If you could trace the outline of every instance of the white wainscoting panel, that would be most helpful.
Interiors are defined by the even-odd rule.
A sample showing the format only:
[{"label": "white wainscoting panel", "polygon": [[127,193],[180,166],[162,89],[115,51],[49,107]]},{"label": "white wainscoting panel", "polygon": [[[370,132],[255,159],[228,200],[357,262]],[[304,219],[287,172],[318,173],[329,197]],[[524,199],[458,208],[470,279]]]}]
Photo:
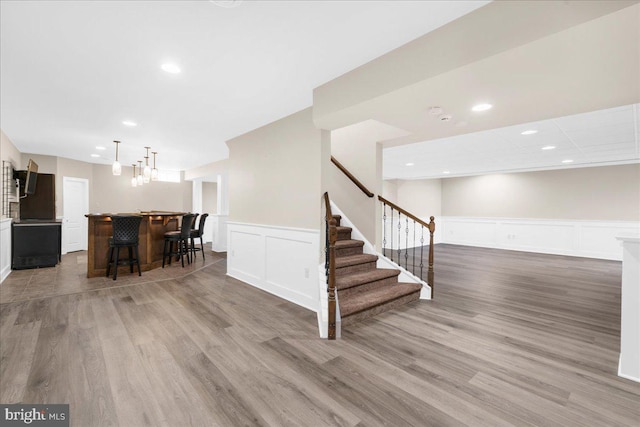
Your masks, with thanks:
[{"label": "white wainscoting panel", "polygon": [[12,254],[11,243],[11,226],[12,220],[9,218],[0,220],[0,284],[11,273],[11,258]]},{"label": "white wainscoting panel", "polygon": [[282,298],[316,312],[319,307],[318,277],[319,243],[319,230],[313,230],[228,222],[227,227],[228,242],[227,261],[227,274]]},{"label": "white wainscoting panel", "polygon": [[212,250],[216,252],[227,252],[227,223],[228,215],[212,214],[207,218],[205,225],[205,232],[209,226],[210,228],[210,233],[212,244]]},{"label": "white wainscoting panel", "polygon": [[640,222],[626,221],[550,220],[502,218],[482,218],[440,217],[441,242],[455,244],[513,250],[615,260],[622,260],[622,247],[615,237],[623,233],[631,233],[640,231]]}]

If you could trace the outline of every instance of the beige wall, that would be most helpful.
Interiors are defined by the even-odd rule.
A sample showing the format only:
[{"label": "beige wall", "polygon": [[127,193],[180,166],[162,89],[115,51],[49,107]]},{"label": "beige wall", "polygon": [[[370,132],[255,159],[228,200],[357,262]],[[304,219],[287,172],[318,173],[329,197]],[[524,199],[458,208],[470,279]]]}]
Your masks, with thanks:
[{"label": "beige wall", "polygon": [[376,196],[382,193],[382,150],[381,141],[398,137],[407,134],[403,130],[372,120],[369,120],[340,129],[331,132],[331,154],[370,191],[374,193],[374,198],[369,198],[334,165],[330,163],[328,174],[328,191],[331,199],[357,227],[367,240],[375,245],[378,240],[379,229],[376,212],[379,207]]},{"label": "beige wall", "polygon": [[547,171],[489,175],[470,177],[450,178],[442,180],[442,212],[443,216],[567,219],[590,220],[617,220],[640,221],[640,164],[582,168]]},{"label": "beige wall", "polygon": [[30,159],[31,159],[38,164],[38,173],[51,174],[57,174],[57,166],[58,158],[54,156],[34,154],[30,153],[21,153],[21,160],[22,168],[26,168]]},{"label": "beige wall", "polygon": [[225,159],[205,165],[192,169],[185,171],[185,180],[194,180],[200,178],[214,177],[217,175],[226,175],[228,168],[228,159]]},{"label": "beige wall", "polygon": [[131,212],[153,210],[178,211],[190,211],[192,200],[192,182],[183,180],[179,183],[155,182],[136,188],[131,187],[132,168],[123,166],[122,175],[113,177],[110,165],[100,165],[59,157],[22,153],[22,164],[26,165],[29,159],[33,159],[38,164],[40,173],[56,174],[56,217],[64,216],[63,207],[63,177],[83,178],[89,180],[89,209],[91,213],[106,212],[114,213],[121,212]]},{"label": "beige wall", "polygon": [[229,221],[257,224],[273,225],[312,229],[319,229],[318,219],[321,215],[321,131],[314,126],[311,116],[311,107],[229,141]]},{"label": "beige wall", "polygon": [[90,212],[95,213],[112,213],[156,210],[171,211],[190,211],[192,202],[192,182],[183,180],[179,183],[160,182],[156,181],[139,187],[131,188],[132,167],[122,166],[122,176],[113,176],[109,165],[93,165],[93,181],[91,185],[91,193]]},{"label": "beige wall", "polygon": [[9,161],[13,164],[15,169],[22,169],[22,160],[20,151],[17,149],[13,143],[4,132],[0,128],[0,161]]},{"label": "beige wall", "polygon": [[395,179],[391,180],[384,180],[383,183],[382,196],[388,200],[394,203],[398,203],[397,199],[398,195],[398,180]]},{"label": "beige wall", "polygon": [[211,215],[217,213],[217,183],[213,182],[202,182],[202,213],[208,213]]},{"label": "beige wall", "polygon": [[404,209],[421,218],[427,218],[431,216],[439,217],[442,213],[441,202],[442,204],[442,180],[438,179],[432,179],[430,180],[397,180],[397,204]]},{"label": "beige wall", "polygon": [[[21,169],[22,167],[21,153],[15,146],[5,133],[0,128],[0,162],[5,161],[9,162],[13,165],[14,169]],[[10,210],[13,215],[14,212],[11,207],[13,205],[17,205],[17,197],[9,199],[9,205],[4,207],[6,210],[8,217]],[[5,210],[0,208],[0,218],[5,218]],[[4,173],[0,173],[2,181],[2,185],[0,189],[4,189]],[[11,182],[9,185],[13,186],[15,182]]]}]

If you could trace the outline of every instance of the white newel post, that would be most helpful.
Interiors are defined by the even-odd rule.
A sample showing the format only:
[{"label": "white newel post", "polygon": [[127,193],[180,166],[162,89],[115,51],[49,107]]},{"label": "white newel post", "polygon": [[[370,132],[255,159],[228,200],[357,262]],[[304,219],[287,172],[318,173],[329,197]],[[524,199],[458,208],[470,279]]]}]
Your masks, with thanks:
[{"label": "white newel post", "polygon": [[640,382],[640,234],[620,236],[616,239],[622,241],[623,251],[623,263],[621,299],[621,333],[620,358],[618,375],[624,378]]}]

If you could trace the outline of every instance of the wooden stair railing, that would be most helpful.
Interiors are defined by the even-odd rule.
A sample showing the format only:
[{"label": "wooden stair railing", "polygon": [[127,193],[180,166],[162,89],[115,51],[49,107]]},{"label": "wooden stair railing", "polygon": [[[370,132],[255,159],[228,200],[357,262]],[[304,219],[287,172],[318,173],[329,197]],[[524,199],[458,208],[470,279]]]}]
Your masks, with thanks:
[{"label": "wooden stair railing", "polygon": [[352,174],[337,160],[331,155],[331,160],[350,180],[366,195],[370,198],[374,197],[374,193],[370,191]]},{"label": "wooden stair railing", "polygon": [[[423,260],[424,240],[424,236],[425,228],[429,233],[429,244],[428,265],[426,281],[431,289],[431,299],[434,295],[434,272],[433,268],[434,260],[433,255],[434,245],[433,241],[434,237],[435,227],[434,216],[429,217],[431,222],[427,223],[419,218],[379,195],[378,200],[383,204],[382,208],[383,216],[383,255],[387,257],[387,243],[389,243],[389,257],[393,262],[394,258],[394,234],[397,235],[397,244],[396,258],[395,262],[402,267],[402,255],[404,246],[404,268],[424,281],[424,264]],[[413,220],[412,227],[413,231],[412,260],[411,265],[409,265],[409,259],[410,225],[409,220]],[[420,263],[416,266],[416,234],[418,226],[420,227],[419,242],[420,251],[419,258]],[[394,220],[394,211],[397,212],[397,234],[395,233],[393,228],[396,227]],[[404,244],[402,246],[403,234],[402,229],[403,225],[403,214],[404,216]],[[387,208],[390,208],[390,217],[387,216]]]},{"label": "wooden stair railing", "polygon": [[336,219],[332,215],[329,196],[325,191],[324,196],[326,211],[326,229],[325,266],[327,281],[328,307],[328,340],[336,340],[336,296],[335,281],[336,277],[335,254],[335,246],[338,236]]}]

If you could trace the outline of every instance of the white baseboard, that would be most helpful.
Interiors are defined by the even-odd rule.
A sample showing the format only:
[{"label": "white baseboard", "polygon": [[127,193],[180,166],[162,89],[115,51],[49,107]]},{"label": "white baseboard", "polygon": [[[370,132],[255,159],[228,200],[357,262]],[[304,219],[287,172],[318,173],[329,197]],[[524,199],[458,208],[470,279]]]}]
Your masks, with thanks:
[{"label": "white baseboard", "polygon": [[619,357],[619,361],[618,376],[632,381],[639,382],[640,382],[640,377],[636,377],[622,372],[622,353]]},{"label": "white baseboard", "polygon": [[319,230],[298,229],[274,226],[227,222],[227,274],[263,290],[313,311],[317,312],[319,308],[318,277],[319,243]]},{"label": "white baseboard", "polygon": [[441,242],[445,243],[532,252],[614,260],[622,260],[622,247],[616,236],[629,232],[639,232],[640,222],[624,221],[555,220],[545,220],[510,218],[486,218],[440,217]]}]

